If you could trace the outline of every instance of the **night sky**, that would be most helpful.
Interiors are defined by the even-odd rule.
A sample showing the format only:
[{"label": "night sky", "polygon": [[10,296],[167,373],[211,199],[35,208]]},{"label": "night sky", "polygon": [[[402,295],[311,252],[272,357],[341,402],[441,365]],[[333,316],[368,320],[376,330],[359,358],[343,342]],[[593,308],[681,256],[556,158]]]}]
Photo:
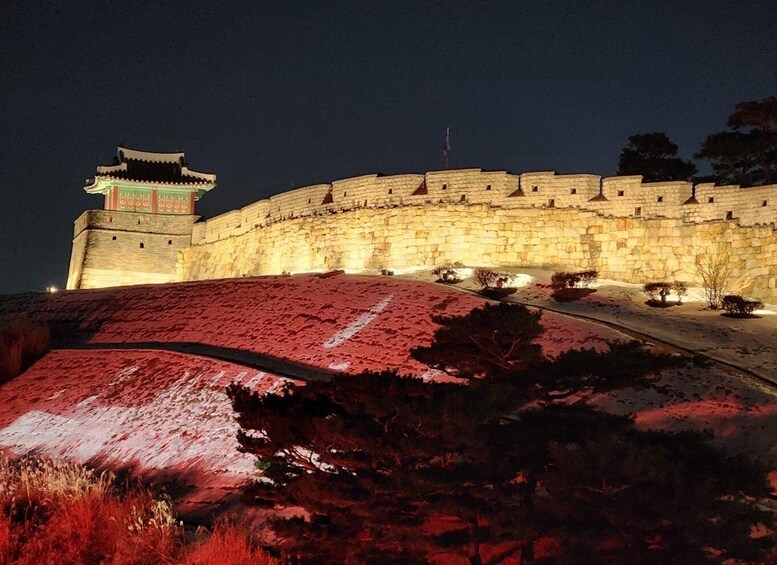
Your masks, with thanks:
[{"label": "night sky", "polygon": [[219,187],[201,200],[197,212],[209,217],[287,189],[361,174],[422,172],[441,168],[445,127],[451,124],[451,167],[613,174],[627,135],[664,130],[688,159],[707,134],[722,130],[736,102],[777,95],[777,5],[773,2],[503,2],[245,2],[97,2],[0,0],[0,293],[43,289],[47,284],[65,285],[74,220],[87,208],[102,208],[102,197],[87,195],[81,188],[99,164],[110,164],[118,144],[155,151],[185,150],[191,169],[218,174]]}]

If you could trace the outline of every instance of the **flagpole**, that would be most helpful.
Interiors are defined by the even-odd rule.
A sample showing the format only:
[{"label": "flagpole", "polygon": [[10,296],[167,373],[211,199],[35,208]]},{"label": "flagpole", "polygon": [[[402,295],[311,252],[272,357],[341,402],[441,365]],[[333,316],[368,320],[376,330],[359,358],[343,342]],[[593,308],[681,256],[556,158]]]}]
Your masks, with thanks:
[{"label": "flagpole", "polygon": [[449,161],[450,143],[449,134],[450,126],[446,126],[446,136],[445,145],[443,149],[444,159],[444,169],[448,169],[449,165]]}]

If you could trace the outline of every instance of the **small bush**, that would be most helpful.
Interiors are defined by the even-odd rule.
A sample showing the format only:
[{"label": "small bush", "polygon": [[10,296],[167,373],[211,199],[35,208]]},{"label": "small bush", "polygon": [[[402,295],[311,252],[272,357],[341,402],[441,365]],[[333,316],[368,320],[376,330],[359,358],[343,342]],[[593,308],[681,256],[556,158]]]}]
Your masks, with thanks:
[{"label": "small bush", "polygon": [[554,289],[573,288],[587,288],[598,279],[598,271],[594,270],[586,270],[575,272],[557,272],[552,275],[551,284]]},{"label": "small bush", "polygon": [[381,269],[381,275],[386,276],[393,276],[395,271],[386,269]]},{"label": "small bush", "polygon": [[579,282],[583,288],[588,288],[592,284],[598,279],[598,271],[594,270],[586,270],[575,273],[579,280]]},{"label": "small bush", "polygon": [[670,293],[672,289],[671,283],[665,282],[648,282],[643,287],[643,291],[648,297],[648,304],[653,305],[667,306],[667,297]]},{"label": "small bush", "polygon": [[726,314],[737,317],[750,317],[754,311],[763,307],[764,305],[761,301],[750,299],[748,299],[738,295],[727,295],[722,298],[722,307],[726,310]]},{"label": "small bush", "polygon": [[432,272],[438,278],[437,282],[448,284],[456,284],[462,281],[461,280],[458,275],[457,269],[463,268],[465,266],[460,262],[455,262],[453,263],[445,263],[434,268]]},{"label": "small bush", "polygon": [[0,324],[0,384],[18,375],[45,354],[49,347],[50,333],[47,325],[41,322],[33,321],[27,318],[19,318]]},{"label": "small bush", "polygon": [[678,304],[682,304],[682,299],[687,295],[688,289],[688,284],[684,282],[680,281],[675,281],[677,282],[672,283],[672,289],[676,295]]},{"label": "small bush", "polygon": [[[682,298],[687,294],[688,288],[687,284],[683,282],[676,282],[672,283],[666,282],[648,282],[643,287],[643,293],[648,296],[647,304],[656,307],[666,307],[674,305],[678,305],[682,303]],[[667,299],[673,292],[677,297],[676,302],[668,302]]]},{"label": "small bush", "polygon": [[495,285],[498,275],[495,271],[483,268],[476,268],[473,274],[473,278],[475,282],[479,286],[481,290],[488,289]]},{"label": "small bush", "polygon": [[574,287],[576,281],[575,280],[572,273],[562,272],[555,272],[552,276],[551,280],[551,284],[552,288],[557,289],[569,288]]},{"label": "small bush", "polygon": [[500,300],[510,295],[515,293],[518,289],[511,287],[493,287],[491,288],[485,288],[480,290],[479,293],[481,295],[494,300]]}]

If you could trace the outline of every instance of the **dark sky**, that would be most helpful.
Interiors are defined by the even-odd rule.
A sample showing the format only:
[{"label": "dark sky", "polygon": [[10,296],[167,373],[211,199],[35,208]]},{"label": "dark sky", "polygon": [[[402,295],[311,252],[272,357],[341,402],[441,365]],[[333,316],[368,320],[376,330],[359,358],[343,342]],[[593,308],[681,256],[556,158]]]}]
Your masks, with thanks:
[{"label": "dark sky", "polygon": [[722,130],[736,102],[777,95],[777,5],[773,2],[469,2],[226,2],[103,2],[0,0],[0,293],[42,289],[48,284],[65,285],[74,219],[85,209],[102,207],[102,197],[86,195],[81,188],[98,164],[110,164],[118,143],[156,151],[185,150],[192,169],[217,173],[220,186],[201,201],[197,210],[208,217],[294,187],[367,173],[421,172],[440,168],[445,125],[451,124],[451,167],[612,174],[628,134],[664,130],[680,146],[683,157],[690,157],[707,134]]}]

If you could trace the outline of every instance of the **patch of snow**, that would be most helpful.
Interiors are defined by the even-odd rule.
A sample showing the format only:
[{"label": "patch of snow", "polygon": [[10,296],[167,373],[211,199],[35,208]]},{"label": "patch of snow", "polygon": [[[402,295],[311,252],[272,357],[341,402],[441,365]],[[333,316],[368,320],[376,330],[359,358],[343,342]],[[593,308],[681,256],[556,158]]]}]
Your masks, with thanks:
[{"label": "patch of snow", "polygon": [[427,271],[431,272],[432,267],[428,266],[413,266],[401,268],[395,268],[390,266],[385,269],[395,272],[395,275],[401,275],[412,274]]},{"label": "patch of snow", "polygon": [[512,288],[522,288],[530,285],[534,283],[535,278],[527,274],[519,273],[514,273],[516,274],[511,274],[504,286]]},{"label": "patch of snow", "polygon": [[249,390],[253,390],[256,385],[260,382],[266,377],[266,373],[262,372],[258,372],[255,376],[248,380],[243,386]]},{"label": "patch of snow", "polygon": [[286,388],[287,385],[293,381],[279,376],[267,390],[266,394],[276,394]]},{"label": "patch of snow", "polygon": [[436,369],[430,368],[421,375],[420,374],[420,378],[425,382],[431,382],[436,378],[442,376],[447,376],[444,372]]},{"label": "patch of snow", "polygon": [[763,308],[765,309],[759,309],[754,311],[753,314],[758,315],[773,315],[777,314],[777,311],[776,311],[769,309]]},{"label": "patch of snow", "polygon": [[643,285],[636,283],[631,283],[609,279],[598,279],[589,285],[590,288],[598,288],[606,286],[613,286],[626,288],[641,289]]},{"label": "patch of snow", "polygon": [[[699,302],[706,303],[707,301],[706,295],[704,289],[699,287],[689,287],[686,295],[682,299],[683,302],[695,303]],[[673,291],[669,296],[670,300],[677,300],[678,298],[676,294]]]},{"label": "patch of snow", "polygon": [[343,361],[345,362],[333,362],[329,364],[328,368],[333,370],[340,371],[344,371],[348,369],[350,367],[351,363],[347,361]]},{"label": "patch of snow", "polygon": [[464,267],[459,268],[455,268],[453,269],[456,274],[456,277],[462,280],[466,279],[471,278],[474,272],[474,268]]},{"label": "patch of snow", "polygon": [[365,328],[381,314],[395,296],[392,294],[387,296],[375,305],[367,312],[361,315],[344,329],[337,333],[326,341],[322,346],[326,349],[331,349],[343,344]]},{"label": "patch of snow", "polygon": [[[209,386],[215,386],[221,379],[224,376],[225,372],[223,371],[218,371],[214,376],[209,382]],[[246,372],[240,372],[235,378],[235,379],[239,379],[243,377],[245,373]]]},{"label": "patch of snow", "polygon": [[65,457],[85,461],[100,455],[111,439],[125,424],[134,417],[134,409],[95,406],[91,407],[80,404],[74,407],[67,416],[57,415],[39,410],[31,410],[0,431],[0,444],[20,453],[35,451],[51,457]]},{"label": "patch of snow", "polygon": [[117,375],[115,379],[109,385],[113,386],[117,385],[123,382],[132,376],[140,367],[133,365],[121,370]]},{"label": "patch of snow", "polygon": [[98,398],[98,395],[94,395],[86,398],[79,402],[77,406],[82,407],[87,406],[93,402]]}]

